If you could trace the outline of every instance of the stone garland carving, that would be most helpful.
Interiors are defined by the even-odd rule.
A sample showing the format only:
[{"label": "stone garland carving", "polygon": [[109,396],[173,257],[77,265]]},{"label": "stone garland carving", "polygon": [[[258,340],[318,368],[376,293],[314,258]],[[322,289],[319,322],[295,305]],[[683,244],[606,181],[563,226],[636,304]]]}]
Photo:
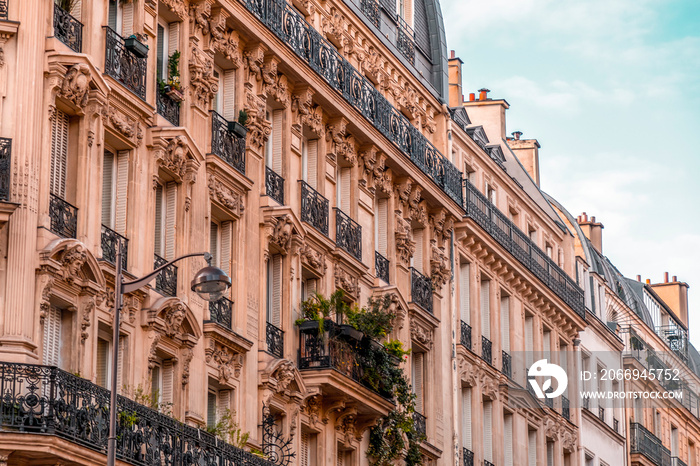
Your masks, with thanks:
[{"label": "stone garland carving", "polygon": [[88,328],[91,326],[92,317],[92,313],[96,305],[95,298],[91,297],[88,301],[83,310],[83,313],[81,321],[81,334],[80,338],[83,345],[89,336]]},{"label": "stone garland carving", "polygon": [[190,371],[190,364],[193,358],[193,350],[189,347],[184,354],[183,367],[182,371],[181,382],[183,386],[187,385],[189,383]]},{"label": "stone garland carving", "polygon": [[197,32],[198,31],[204,36],[208,35],[210,31],[209,17],[211,16],[211,5],[210,0],[205,0],[196,4],[190,4],[190,17],[191,31]]},{"label": "stone garland carving", "polygon": [[254,149],[261,150],[271,133],[271,123],[265,119],[265,102],[253,93],[252,84],[248,82],[245,85],[245,109],[248,115],[248,121],[247,125],[248,131],[246,140]]},{"label": "stone garland carving", "polygon": [[171,11],[177,15],[183,21],[187,19],[188,15],[187,5],[186,5],[184,0],[160,0],[160,3],[164,5]]},{"label": "stone garland carving", "polygon": [[416,243],[412,238],[412,229],[409,221],[403,218],[401,213],[398,209],[395,213],[395,239],[397,254],[401,264],[407,267],[410,263],[410,259],[415,252]]},{"label": "stone garland carving", "polygon": [[212,59],[204,52],[197,47],[193,45],[191,57],[189,61],[190,79],[190,90],[195,104],[202,110],[207,111],[211,100],[218,90],[218,79],[213,75],[214,69],[214,64]]},{"label": "stone garland carving", "polygon": [[326,141],[331,143],[329,155],[335,160],[336,157],[340,156],[353,166],[357,164],[357,154],[355,138],[350,134],[347,133],[346,128],[349,121],[344,118],[338,118],[326,126]]},{"label": "stone garland carving", "polygon": [[294,226],[290,215],[285,214],[285,215],[278,217],[274,229],[270,238],[270,242],[274,243],[280,248],[282,253],[286,255],[289,252],[294,231]]},{"label": "stone garland carving", "polygon": [[434,238],[431,242],[431,255],[430,259],[431,273],[431,278],[434,289],[439,290],[448,282],[451,277],[451,270],[449,261],[449,257],[445,254],[444,249],[438,247]]},{"label": "stone garland carving", "polygon": [[143,130],[140,122],[122,113],[113,107],[109,106],[104,106],[102,115],[104,122],[110,124],[119,132],[138,146],[143,138]]},{"label": "stone garland carving", "polygon": [[414,319],[411,319],[410,326],[411,338],[424,346],[429,350],[432,349],[433,343],[433,332],[430,330],[425,328],[421,325]]},{"label": "stone garland carving", "polygon": [[171,338],[180,337],[182,333],[182,324],[185,319],[186,313],[184,304],[180,303],[176,303],[166,309],[164,314],[165,328],[165,335]]},{"label": "stone garland carving", "polygon": [[87,64],[76,64],[68,69],[62,84],[60,94],[63,98],[71,102],[78,107],[83,108],[87,105],[88,98],[89,84],[91,80],[90,70]]},{"label": "stone garland carving", "polygon": [[228,188],[219,181],[217,180],[215,175],[211,174],[209,176],[208,183],[210,198],[220,203],[238,216],[242,215],[245,208],[242,195]]},{"label": "stone garland carving", "polygon": [[66,249],[61,260],[62,264],[62,277],[68,284],[73,284],[76,279],[82,275],[81,270],[87,259],[87,255],[85,247],[81,244],[76,244]]},{"label": "stone garland carving", "polygon": [[312,247],[307,244],[303,244],[301,251],[301,260],[303,264],[319,272],[321,275],[325,275],[327,264],[325,259],[325,255],[321,252],[315,251]]},{"label": "stone garland carving", "polygon": [[336,263],[335,270],[335,284],[336,288],[340,288],[347,292],[350,295],[357,297],[359,292],[359,280],[357,277],[353,277],[351,274],[340,267]]},{"label": "stone garland carving", "polygon": [[211,339],[210,346],[205,351],[205,362],[215,364],[219,372],[218,379],[220,383],[230,385],[233,378],[239,379],[243,363],[243,355],[235,352],[229,348]]}]

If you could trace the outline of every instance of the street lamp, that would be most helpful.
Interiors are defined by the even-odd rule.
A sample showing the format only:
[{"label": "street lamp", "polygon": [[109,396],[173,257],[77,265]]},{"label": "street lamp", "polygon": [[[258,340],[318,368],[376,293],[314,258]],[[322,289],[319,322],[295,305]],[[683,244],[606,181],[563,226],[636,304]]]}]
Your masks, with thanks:
[{"label": "street lamp", "polygon": [[119,354],[119,340],[120,316],[123,294],[135,291],[151,282],[161,271],[178,261],[188,257],[203,256],[209,265],[203,268],[196,274],[191,283],[191,289],[206,301],[215,301],[221,298],[231,286],[231,279],[222,269],[210,265],[212,257],[209,252],[187,254],[177,258],[157,268],[144,277],[131,281],[125,282],[122,271],[122,243],[117,242],[116,266],[113,326],[111,379],[110,410],[108,445],[108,466],[115,466],[116,458],[116,440],[117,396],[117,373]]}]

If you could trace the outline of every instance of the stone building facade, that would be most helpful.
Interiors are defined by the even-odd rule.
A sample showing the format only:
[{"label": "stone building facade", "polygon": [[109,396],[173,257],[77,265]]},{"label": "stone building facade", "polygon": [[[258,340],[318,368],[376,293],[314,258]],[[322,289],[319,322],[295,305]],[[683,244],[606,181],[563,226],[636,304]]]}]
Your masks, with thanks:
[{"label": "stone building facade", "polygon": [[[490,99],[486,90],[464,102],[460,59],[448,56],[438,1],[130,0],[75,1],[0,0],[0,383],[0,464],[105,464],[110,377],[115,372],[120,393],[118,452],[123,464],[233,464],[370,465],[371,431],[397,404],[367,384],[361,366],[349,368],[324,337],[310,337],[297,326],[302,301],[316,293],[328,296],[340,288],[351,304],[386,295],[397,318],[389,339],[400,341],[411,353],[400,364],[415,397],[414,429],[421,435],[417,463],[429,465],[588,465],[585,434],[596,420],[578,408],[576,379],[559,399],[538,400],[528,383],[528,369],[538,355],[572,371],[581,364],[581,343],[619,351],[629,347],[619,327],[612,331],[589,297],[589,242],[564,209],[539,190],[538,142],[505,136],[507,101]],[[224,299],[209,304],[190,290],[189,281],[206,262],[199,256],[168,266],[151,284],[124,296],[118,342],[112,336],[118,247],[126,281],[140,277],[182,255],[208,250],[234,283]],[[624,461],[641,461],[637,449],[629,455],[631,407],[615,406],[597,432],[622,450]],[[690,455],[698,441],[684,430],[681,438],[669,431],[663,441]],[[615,288],[601,279],[598,298],[611,307]],[[245,436],[219,435],[222,422]],[[114,349],[122,356],[115,370],[110,365]],[[656,291],[659,304],[673,293]],[[682,416],[665,422],[679,428]]]}]

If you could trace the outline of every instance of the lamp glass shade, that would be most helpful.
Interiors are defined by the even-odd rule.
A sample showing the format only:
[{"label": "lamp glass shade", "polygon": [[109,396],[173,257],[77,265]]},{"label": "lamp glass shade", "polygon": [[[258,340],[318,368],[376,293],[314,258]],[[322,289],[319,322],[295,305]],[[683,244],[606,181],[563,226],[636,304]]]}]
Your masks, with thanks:
[{"label": "lamp glass shade", "polygon": [[224,271],[217,267],[211,266],[207,266],[200,270],[195,276],[191,283],[191,289],[199,295],[203,299],[207,301],[216,301],[222,298],[231,285],[231,279]]}]

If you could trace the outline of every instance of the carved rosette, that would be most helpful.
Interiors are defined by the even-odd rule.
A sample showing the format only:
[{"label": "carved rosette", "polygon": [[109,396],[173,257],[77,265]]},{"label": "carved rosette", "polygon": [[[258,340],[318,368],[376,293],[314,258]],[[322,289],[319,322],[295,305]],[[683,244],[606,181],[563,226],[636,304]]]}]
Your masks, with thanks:
[{"label": "carved rosette", "polygon": [[403,218],[401,212],[397,210],[395,213],[395,240],[397,253],[400,263],[407,267],[410,263],[410,259],[415,252],[416,244],[412,237],[412,229],[409,221]]},{"label": "carved rosette", "polygon": [[190,91],[193,98],[193,103],[199,108],[204,111],[208,111],[210,101],[218,90],[218,79],[213,75],[214,71],[214,66],[213,59],[208,55],[197,47],[193,45],[191,56],[189,63],[190,79]]}]

